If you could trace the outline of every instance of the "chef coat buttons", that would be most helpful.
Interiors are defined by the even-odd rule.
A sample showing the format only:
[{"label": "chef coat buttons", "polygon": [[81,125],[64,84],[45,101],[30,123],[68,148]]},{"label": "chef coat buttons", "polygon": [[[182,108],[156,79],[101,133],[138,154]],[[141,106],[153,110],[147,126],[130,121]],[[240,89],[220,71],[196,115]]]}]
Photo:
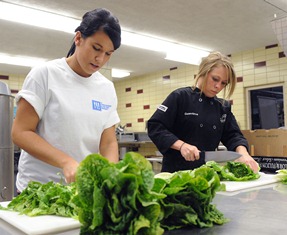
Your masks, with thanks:
[{"label": "chef coat buttons", "polygon": [[213,129],[216,129],[216,127],[217,126],[213,125]]},{"label": "chef coat buttons", "polygon": [[203,124],[201,122],[200,127],[203,127]]},{"label": "chef coat buttons", "polygon": [[199,98],[199,102],[202,102],[202,98]]},{"label": "chef coat buttons", "polygon": [[210,104],[213,105],[213,101],[211,101]]}]

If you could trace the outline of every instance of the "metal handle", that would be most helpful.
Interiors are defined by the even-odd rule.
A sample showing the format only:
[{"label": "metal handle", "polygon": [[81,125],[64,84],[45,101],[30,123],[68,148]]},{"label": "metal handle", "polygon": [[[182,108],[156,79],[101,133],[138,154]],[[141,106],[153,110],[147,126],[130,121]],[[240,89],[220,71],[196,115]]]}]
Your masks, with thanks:
[{"label": "metal handle", "polygon": [[0,193],[0,195],[1,199],[6,200],[5,194],[4,196],[6,189],[7,191],[7,187],[5,186],[4,186]]}]

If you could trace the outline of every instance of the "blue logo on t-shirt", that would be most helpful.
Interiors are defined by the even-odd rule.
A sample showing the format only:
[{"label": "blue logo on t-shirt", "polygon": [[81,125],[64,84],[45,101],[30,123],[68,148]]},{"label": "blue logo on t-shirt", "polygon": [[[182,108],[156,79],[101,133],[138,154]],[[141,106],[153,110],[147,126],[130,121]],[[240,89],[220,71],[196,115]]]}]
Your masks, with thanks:
[{"label": "blue logo on t-shirt", "polygon": [[92,106],[93,110],[99,110],[97,111],[107,110],[112,106],[110,105],[104,104],[101,102],[100,101],[92,100]]}]

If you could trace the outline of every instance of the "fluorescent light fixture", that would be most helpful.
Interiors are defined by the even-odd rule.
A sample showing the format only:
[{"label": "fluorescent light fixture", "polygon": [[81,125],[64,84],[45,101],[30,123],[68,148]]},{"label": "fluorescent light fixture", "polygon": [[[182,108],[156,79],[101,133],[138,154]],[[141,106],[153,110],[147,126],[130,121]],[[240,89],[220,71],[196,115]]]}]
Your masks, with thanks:
[{"label": "fluorescent light fixture", "polygon": [[142,35],[125,31],[122,31],[122,44],[148,50],[162,52],[166,53],[165,59],[185,63],[198,65],[203,57],[207,56],[209,53],[209,51],[180,44],[170,42],[164,39],[160,39],[149,36]]},{"label": "fluorescent light fixture", "polygon": [[114,78],[121,78],[125,77],[130,76],[130,72],[124,70],[116,69],[112,69],[111,72],[111,76]]},{"label": "fluorescent light fixture", "polygon": [[178,45],[172,48],[171,46],[167,51],[166,58],[164,59],[175,61],[179,61],[179,62],[197,65],[201,64],[200,63],[202,58],[207,56],[209,53],[208,51],[195,48],[188,47],[180,45]]},{"label": "fluorescent light fixture", "polygon": [[0,64],[6,64],[22,66],[29,67],[33,67],[46,61],[47,61],[46,59],[33,57],[28,57],[17,55],[0,54]]},{"label": "fluorescent light fixture", "polygon": [[4,2],[0,1],[0,19],[35,26],[50,29],[71,33],[74,33],[74,30],[79,26],[81,21],[79,20],[64,16],[57,14],[52,13],[31,8],[9,3]]},{"label": "fluorescent light fixture", "polygon": [[[39,27],[61,31],[69,33],[74,34],[74,30],[80,25],[81,20],[76,19],[32,8],[4,2],[0,1],[0,19],[31,25]],[[203,50],[195,48],[191,46],[174,43],[164,39],[157,38],[153,36],[142,35],[122,30],[122,44],[125,45],[144,49],[154,51],[166,53],[165,59],[186,63],[193,64],[198,64],[202,57],[206,56],[209,53],[208,50]],[[29,60],[25,58],[26,62]]]},{"label": "fluorescent light fixture", "polygon": [[125,31],[122,31],[122,36],[121,34],[122,40],[121,44],[122,43],[124,45],[135,47],[147,50],[162,52],[165,52],[170,45],[170,43],[166,41],[149,36],[142,35]]}]

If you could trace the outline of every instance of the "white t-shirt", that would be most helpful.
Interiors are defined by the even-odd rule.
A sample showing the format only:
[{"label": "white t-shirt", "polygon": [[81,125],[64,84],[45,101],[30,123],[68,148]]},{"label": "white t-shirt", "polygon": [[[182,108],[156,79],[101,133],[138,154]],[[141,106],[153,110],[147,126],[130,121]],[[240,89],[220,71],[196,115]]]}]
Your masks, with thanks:
[{"label": "white t-shirt", "polygon": [[[61,58],[46,63],[41,66],[33,68],[26,78],[21,91],[16,96],[16,102],[22,97],[33,106],[40,119],[36,132],[52,145],[71,156],[79,162],[92,153],[98,153],[101,135],[104,130],[116,124],[120,121],[117,111],[117,97],[113,83],[98,72],[95,73],[88,78],[80,76],[73,71],[66,62],[65,58]],[[51,181],[59,182],[63,174],[59,175],[58,173],[62,173],[60,168],[56,168],[37,159],[30,155],[26,152],[22,150],[19,162],[18,173],[16,183],[17,188],[21,191],[27,186],[28,182],[32,180],[44,183]]]}]

